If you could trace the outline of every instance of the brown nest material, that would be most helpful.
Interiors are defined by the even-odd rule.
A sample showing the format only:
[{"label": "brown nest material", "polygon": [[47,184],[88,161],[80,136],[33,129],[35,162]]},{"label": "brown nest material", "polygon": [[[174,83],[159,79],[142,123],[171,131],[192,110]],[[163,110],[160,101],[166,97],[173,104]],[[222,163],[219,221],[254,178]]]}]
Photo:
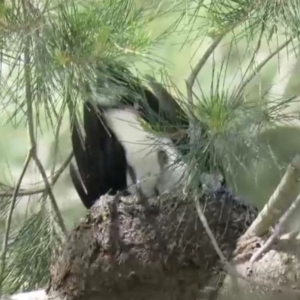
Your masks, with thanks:
[{"label": "brown nest material", "polygon": [[[194,300],[199,298],[200,292],[216,274],[221,274],[221,263],[198,216],[192,199],[181,200],[177,197],[168,195],[155,199],[149,200],[147,205],[139,203],[133,197],[123,197],[103,196],[92,208],[81,222],[70,234],[65,245],[59,252],[51,268],[51,291],[55,291],[69,299],[129,299],[134,300],[167,299],[177,299]],[[203,195],[199,198],[210,227],[214,234],[226,258],[230,259],[238,238],[243,234],[257,215],[257,209],[250,205],[233,197],[231,193],[226,190]]]}]

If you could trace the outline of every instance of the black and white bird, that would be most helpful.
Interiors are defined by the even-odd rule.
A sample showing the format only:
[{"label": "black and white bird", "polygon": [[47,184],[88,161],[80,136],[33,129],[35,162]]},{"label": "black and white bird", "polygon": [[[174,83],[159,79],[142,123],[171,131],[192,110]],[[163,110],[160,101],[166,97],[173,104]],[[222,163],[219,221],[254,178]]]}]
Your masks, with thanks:
[{"label": "black and white bird", "polygon": [[[187,164],[182,160],[181,155],[175,146],[174,141],[169,138],[158,136],[145,130],[140,123],[141,119],[150,123],[154,120],[158,120],[163,116],[167,120],[168,114],[157,97],[148,89],[141,85],[137,81],[128,83],[125,78],[118,78],[117,82],[133,92],[122,96],[118,104],[105,104],[97,101],[96,96],[83,104],[83,124],[84,134],[82,135],[80,125],[73,124],[71,131],[73,149],[76,163],[70,165],[70,173],[73,184],[81,200],[86,208],[90,208],[101,196],[107,193],[112,195],[122,191],[124,195],[131,194],[137,194],[143,197],[150,198],[178,187],[182,180],[187,177]],[[138,95],[142,96],[141,101],[137,101]]]}]

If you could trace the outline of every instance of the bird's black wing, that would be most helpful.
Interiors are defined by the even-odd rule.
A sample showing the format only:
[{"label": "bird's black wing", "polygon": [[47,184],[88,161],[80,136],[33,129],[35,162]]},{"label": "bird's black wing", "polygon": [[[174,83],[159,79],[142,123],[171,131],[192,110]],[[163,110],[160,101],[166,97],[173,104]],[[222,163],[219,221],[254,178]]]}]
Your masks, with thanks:
[{"label": "bird's black wing", "polygon": [[[92,137],[90,133],[92,141],[88,143],[94,146],[96,150],[99,144],[101,150],[102,157],[102,161],[105,179],[105,185],[102,189],[107,193],[111,194],[115,194],[119,191],[125,191],[127,188],[127,162],[125,149],[121,143],[117,138],[114,133],[107,125],[105,118],[102,117],[102,112],[106,110],[100,103],[94,105],[94,109],[96,109],[98,117],[97,120],[97,127],[98,129],[97,136]],[[94,141],[95,137],[97,140],[97,142]]]},{"label": "bird's black wing", "polygon": [[126,154],[124,149],[111,130],[107,126],[106,122],[102,115],[103,112],[100,104],[94,104],[88,101],[84,103],[83,112],[83,122],[85,134],[84,142],[80,134],[79,126],[73,127],[72,134],[72,141],[74,154],[78,168],[78,171],[72,164],[70,167],[70,173],[74,186],[84,205],[89,209],[98,198],[107,193],[114,194],[119,191],[125,191],[127,187],[127,182],[126,178],[127,170]]},{"label": "bird's black wing", "polygon": [[90,102],[86,102],[84,105],[83,114],[84,127],[85,133],[86,163],[87,174],[86,179],[86,187],[88,191],[89,197],[93,201],[97,200],[101,196],[108,192],[110,186],[108,185],[106,175],[107,171],[105,162],[107,154],[105,146],[106,144],[111,142],[111,137],[110,133],[108,129],[105,125],[101,118],[101,111],[94,105]]},{"label": "bird's black wing", "polygon": [[85,137],[83,138],[81,134],[80,127],[76,119],[72,122],[71,135],[73,150],[78,170],[78,172],[73,165],[70,166],[70,173],[74,186],[84,205],[89,209],[97,199],[107,191],[107,186],[105,178],[105,167],[103,162],[105,158],[105,154],[102,147],[104,139],[109,139],[109,135],[105,129],[99,126],[97,113],[90,103],[86,101],[83,108],[83,113]]},{"label": "bird's black wing", "polygon": [[86,165],[85,161],[86,157],[86,151],[83,138],[81,132],[76,116],[73,116],[71,120],[71,136],[72,146],[76,164],[76,166],[71,162],[69,169],[71,179],[74,186],[80,198],[84,205],[88,208],[91,206],[90,202],[85,185],[86,169]]}]

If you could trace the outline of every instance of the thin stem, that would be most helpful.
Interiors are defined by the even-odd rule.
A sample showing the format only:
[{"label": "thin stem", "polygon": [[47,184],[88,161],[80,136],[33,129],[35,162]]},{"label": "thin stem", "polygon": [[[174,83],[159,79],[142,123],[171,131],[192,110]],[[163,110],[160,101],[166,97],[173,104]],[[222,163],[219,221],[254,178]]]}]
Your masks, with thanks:
[{"label": "thin stem", "polygon": [[199,61],[196,65],[194,69],[193,68],[189,77],[186,81],[187,93],[187,101],[190,105],[188,107],[188,114],[190,118],[189,125],[190,142],[193,146],[196,142],[199,137],[197,134],[197,128],[199,128],[198,123],[200,123],[200,128],[203,130],[206,126],[199,120],[196,121],[193,115],[191,112],[193,104],[193,87],[196,79],[200,71],[206,62],[208,58],[209,58],[221,41],[224,38],[228,31],[225,31],[217,37],[214,41],[208,48],[201,59]]},{"label": "thin stem", "polygon": [[67,231],[61,214],[59,208],[57,204],[57,202],[53,193],[52,187],[48,180],[46,173],[42,164],[36,154],[35,156],[34,154],[33,159],[35,162],[42,177],[45,184],[45,187],[51,201],[52,207],[56,215],[58,223],[60,227],[64,234],[66,234]]},{"label": "thin stem", "polygon": [[[257,44],[249,63],[245,72],[244,71],[243,81],[244,79],[244,75],[245,77],[248,71],[252,65],[258,52],[259,52],[261,46],[261,42],[263,37],[263,35],[265,31],[265,27],[266,25],[264,21],[262,24],[262,25],[260,33]],[[267,15],[267,10],[266,13]]]},{"label": "thin stem", "polygon": [[230,274],[237,276],[235,277],[240,277],[240,276],[237,271],[227,260],[223,254],[210,228],[206,218],[201,207],[199,200],[199,196],[195,195],[194,200],[198,216],[204,227],[206,232],[210,239],[213,246],[221,261],[225,266],[227,270]]},{"label": "thin stem", "polygon": [[[188,111],[189,119],[190,117],[189,126],[190,144],[192,145],[196,143],[197,139],[199,139],[205,129],[205,124],[198,119],[196,120],[192,111],[193,103],[193,87],[195,83],[197,77],[199,73],[205,64],[208,59],[225,36],[243,21],[244,19],[237,21],[228,28],[226,28],[215,38],[213,42],[207,49],[203,56],[192,70],[190,75],[186,82],[187,95]],[[199,127],[200,129],[199,133],[196,132]],[[249,13],[251,12],[252,8],[250,8]]]},{"label": "thin stem", "polygon": [[[73,152],[71,152],[65,161],[57,171],[52,178],[51,182],[51,186],[54,186],[57,181],[60,177],[71,161],[73,157]],[[21,190],[18,191],[18,196],[22,197],[23,196],[28,196],[43,193],[46,189],[45,185],[44,187],[39,188],[35,189],[31,189]],[[11,191],[6,191],[0,192],[0,197],[6,197],[13,196],[15,187],[13,187],[12,186]]]},{"label": "thin stem", "polygon": [[[188,103],[192,104],[193,102],[193,92],[192,92],[195,81],[199,73],[205,64],[208,59],[225,36],[242,22],[245,20],[244,18],[240,20],[239,20],[233,24],[228,28],[227,28],[216,37],[213,42],[207,49],[202,57],[196,65],[192,70],[191,73],[186,81],[187,93],[187,99]],[[249,8],[249,13],[252,11],[253,7]],[[246,17],[246,13],[244,16]]]},{"label": "thin stem", "polygon": [[274,51],[265,59],[264,59],[246,79],[242,81],[236,93],[235,99],[238,99],[243,92],[245,88],[249,83],[261,70],[273,57],[290,44],[293,40],[293,38],[289,38],[288,40],[281,45]]},{"label": "thin stem", "polygon": [[19,196],[18,192],[25,174],[33,154],[33,150],[31,147],[27,155],[22,171],[16,185],[10,205],[8,215],[6,220],[5,231],[2,249],[1,261],[0,282],[0,294],[1,296],[2,286],[3,274],[5,269],[7,248],[10,230],[12,217],[16,201],[18,196]]},{"label": "thin stem", "polygon": [[[57,162],[58,149],[59,141],[58,142],[60,130],[63,119],[64,114],[62,113],[61,114],[58,119],[57,127],[55,132],[54,151],[54,160],[51,172],[51,177],[53,177],[55,171],[55,167]],[[62,112],[66,111],[65,110],[66,103],[64,102],[62,107],[61,110]]]},{"label": "thin stem", "polygon": [[67,168],[73,157],[73,150],[68,156],[67,158],[52,178],[51,185],[54,186],[57,181],[60,177],[66,168]]},{"label": "thin stem", "polygon": [[[34,123],[33,119],[34,119],[33,113],[32,102],[32,89],[30,63],[30,37],[28,37],[25,43],[24,56],[25,66],[24,64],[25,87],[25,92],[27,112],[28,129],[28,133],[31,147],[32,147],[32,157],[35,162],[45,184],[45,187],[49,195],[52,207],[56,215],[58,223],[62,231],[66,235],[66,228],[54,195],[51,186],[49,182],[44,168],[41,162],[38,157],[36,149],[36,142],[34,132]],[[25,14],[27,10],[26,5],[23,0],[23,6]]]},{"label": "thin stem", "polygon": [[225,32],[219,35],[208,48],[204,54],[203,56],[192,70],[190,75],[188,79],[186,80],[187,94],[187,100],[191,105],[193,102],[193,92],[192,92],[195,81],[199,73],[205,64],[207,60],[211,55],[222,40],[228,32],[229,31],[225,31]]}]

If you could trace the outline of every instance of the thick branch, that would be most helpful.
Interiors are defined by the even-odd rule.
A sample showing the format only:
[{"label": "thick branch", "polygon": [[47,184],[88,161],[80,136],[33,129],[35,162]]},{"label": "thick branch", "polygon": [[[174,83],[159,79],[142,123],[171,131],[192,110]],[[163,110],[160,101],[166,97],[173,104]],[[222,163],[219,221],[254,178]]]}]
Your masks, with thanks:
[{"label": "thick branch", "polygon": [[249,268],[251,270],[254,263],[255,262],[260,258],[262,254],[268,250],[274,242],[278,239],[287,223],[290,217],[293,213],[298,206],[299,208],[300,202],[300,196],[299,194],[297,198],[290,207],[284,214],[281,218],[276,226],[274,231],[270,237],[268,239],[263,245],[263,246],[256,251],[252,256],[249,262],[250,265]]},{"label": "thick branch", "polygon": [[253,234],[258,236],[262,236],[264,234],[269,230],[270,226],[274,226],[274,225],[290,206],[293,202],[299,193],[300,189],[300,155],[296,155],[288,167],[285,174],[282,179],[278,186],[272,195],[268,202],[264,207],[256,219],[252,224],[247,231],[244,236]]}]

